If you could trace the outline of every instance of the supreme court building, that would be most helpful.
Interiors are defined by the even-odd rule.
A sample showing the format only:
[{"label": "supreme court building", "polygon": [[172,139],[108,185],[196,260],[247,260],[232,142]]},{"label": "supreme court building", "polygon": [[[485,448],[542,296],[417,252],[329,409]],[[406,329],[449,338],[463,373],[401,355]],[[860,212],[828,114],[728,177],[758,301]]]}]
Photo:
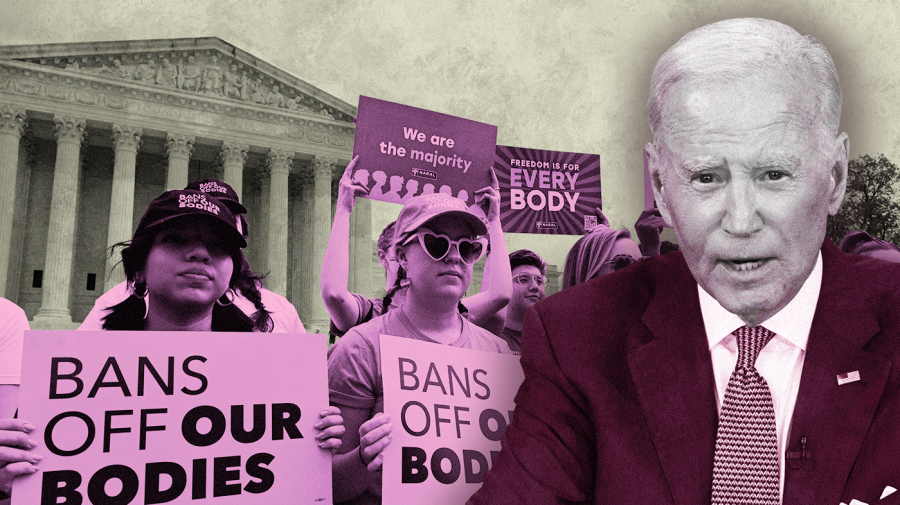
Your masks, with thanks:
[{"label": "supreme court building", "polygon": [[[100,293],[125,279],[116,257],[108,258],[107,247],[130,238],[149,202],[168,189],[181,189],[190,181],[218,177],[235,188],[249,212],[250,239],[246,254],[255,272],[269,272],[265,287],[288,298],[296,307],[308,331],[327,331],[328,318],[320,292],[319,275],[331,225],[337,182],[352,155],[356,108],[219,39],[203,38],[0,47],[0,294],[23,307],[34,329],[66,329],[78,327]],[[350,290],[375,295],[380,265],[373,261],[371,202],[361,198],[354,207],[351,231]]]}]

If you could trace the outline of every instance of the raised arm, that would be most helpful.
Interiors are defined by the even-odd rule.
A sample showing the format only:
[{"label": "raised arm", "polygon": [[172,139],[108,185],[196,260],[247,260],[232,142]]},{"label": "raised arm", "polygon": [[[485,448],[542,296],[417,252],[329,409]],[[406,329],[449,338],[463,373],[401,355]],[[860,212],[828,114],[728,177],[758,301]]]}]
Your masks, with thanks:
[{"label": "raised arm", "polygon": [[336,327],[344,332],[358,322],[360,309],[355,297],[348,291],[349,269],[349,240],[350,216],[357,197],[368,193],[368,189],[361,184],[352,180],[351,175],[359,156],[350,162],[340,180],[334,220],[323,260],[321,276],[321,287],[323,299],[330,316]]},{"label": "raised arm", "polygon": [[662,218],[659,210],[655,208],[643,210],[635,224],[635,229],[640,243],[639,246],[641,251],[644,256],[656,256],[660,254],[660,248],[661,244],[660,235],[665,223],[664,219]]},{"label": "raised arm", "polygon": [[[495,316],[508,305],[513,290],[511,270],[508,253],[501,226],[499,209],[500,203],[499,184],[493,169],[491,169],[492,185],[475,192],[476,201],[482,205],[488,220],[487,227],[491,246],[491,253],[486,261],[485,270],[486,274],[482,281],[488,288],[479,293],[464,299],[463,303],[469,311],[471,321],[495,333],[499,333],[503,326],[503,319]],[[499,328],[488,328],[484,325],[497,326],[493,322],[499,321]]]}]

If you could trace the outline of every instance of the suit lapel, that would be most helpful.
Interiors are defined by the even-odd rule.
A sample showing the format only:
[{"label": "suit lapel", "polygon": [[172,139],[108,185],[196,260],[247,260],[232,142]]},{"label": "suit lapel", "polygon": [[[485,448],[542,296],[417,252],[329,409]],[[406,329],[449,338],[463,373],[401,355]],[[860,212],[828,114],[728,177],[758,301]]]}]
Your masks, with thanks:
[{"label": "suit lapel", "polygon": [[679,253],[675,264],[661,265],[663,271],[657,273],[658,287],[641,320],[655,338],[628,353],[628,362],[642,409],[671,494],[676,503],[709,503],[717,422],[714,375],[699,304],[696,283]]},{"label": "suit lapel", "polygon": [[[806,437],[810,458],[798,469],[786,468],[785,477],[784,503],[838,503],[865,435],[869,428],[887,380],[891,362],[882,356],[863,350],[863,346],[880,330],[876,317],[863,300],[866,287],[858,278],[853,266],[827,239],[823,249],[823,282],[807,346],[803,370],[788,443],[789,447],[796,447],[801,437]],[[838,386],[837,374],[859,371],[860,380]]]}]

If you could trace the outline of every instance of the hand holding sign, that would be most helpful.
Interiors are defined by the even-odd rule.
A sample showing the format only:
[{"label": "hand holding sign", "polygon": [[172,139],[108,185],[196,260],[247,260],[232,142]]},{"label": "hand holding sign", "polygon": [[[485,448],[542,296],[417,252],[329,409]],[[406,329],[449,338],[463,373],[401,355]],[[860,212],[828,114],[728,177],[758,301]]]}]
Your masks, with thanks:
[{"label": "hand holding sign", "polygon": [[337,201],[338,208],[344,209],[348,212],[352,212],[353,207],[355,203],[356,198],[369,194],[369,190],[365,185],[351,177],[351,175],[359,159],[359,155],[356,155],[351,161],[346,168],[340,180],[339,185]]},{"label": "hand holding sign", "polygon": [[393,438],[392,431],[393,426],[390,422],[390,416],[383,413],[377,413],[373,418],[361,425],[359,430],[360,442],[360,457],[370,472],[375,472],[381,469],[384,456],[384,450]]},{"label": "hand holding sign", "polygon": [[494,221],[499,218],[500,212],[500,200],[499,183],[493,168],[489,168],[492,181],[490,186],[476,191],[475,196],[476,203],[480,204],[482,209],[486,216],[489,223]]},{"label": "hand holding sign", "polygon": [[660,234],[662,230],[666,225],[658,209],[654,208],[650,208],[643,211],[635,224],[635,229],[639,240],[642,253],[646,256],[653,256],[658,255],[661,243],[660,238]]},{"label": "hand holding sign", "polygon": [[598,218],[598,224],[608,227],[610,226],[610,224],[609,220],[602,211],[600,207],[596,207],[596,211]]},{"label": "hand holding sign", "polygon": [[334,406],[329,406],[319,414],[320,420],[313,426],[318,432],[315,438],[319,441],[318,446],[323,449],[331,450],[332,454],[335,454],[342,444],[342,437],[345,431],[341,415],[340,409]]},{"label": "hand holding sign", "polygon": [[2,419],[0,423],[0,492],[10,494],[13,480],[20,475],[29,475],[38,471],[37,465],[43,457],[31,451],[37,445],[28,434],[36,428],[29,423],[18,419]]}]

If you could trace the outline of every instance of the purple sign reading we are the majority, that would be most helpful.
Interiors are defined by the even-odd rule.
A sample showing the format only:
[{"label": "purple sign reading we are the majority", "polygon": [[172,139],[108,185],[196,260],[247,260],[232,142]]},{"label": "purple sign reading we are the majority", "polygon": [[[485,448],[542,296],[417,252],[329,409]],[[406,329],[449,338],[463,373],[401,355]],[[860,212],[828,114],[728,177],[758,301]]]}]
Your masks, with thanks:
[{"label": "purple sign reading we are the majority", "polygon": [[493,162],[498,127],[449,115],[367,97],[360,95],[354,149],[354,155],[360,156],[352,177],[370,189],[368,198],[402,204],[414,196],[436,193],[445,193],[464,200],[470,207],[475,204],[475,191],[489,186],[491,181],[489,170]]},{"label": "purple sign reading we are the majority", "polygon": [[501,197],[501,223],[505,232],[548,234],[571,234],[580,235],[593,228],[598,222],[597,209],[601,207],[600,155],[539,150],[497,145],[494,168],[500,185]]}]

